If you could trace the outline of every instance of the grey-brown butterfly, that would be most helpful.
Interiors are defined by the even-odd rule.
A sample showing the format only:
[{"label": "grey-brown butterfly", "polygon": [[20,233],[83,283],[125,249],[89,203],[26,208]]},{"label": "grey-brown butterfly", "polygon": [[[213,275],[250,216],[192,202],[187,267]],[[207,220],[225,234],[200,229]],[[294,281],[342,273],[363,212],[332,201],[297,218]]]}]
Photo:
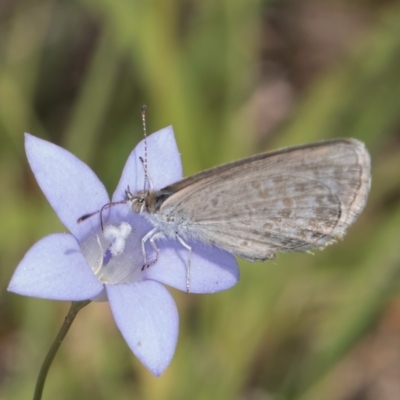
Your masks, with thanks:
[{"label": "grey-brown butterfly", "polygon": [[[241,258],[251,261],[261,261],[275,258],[275,252],[302,252],[317,248],[322,248],[340,239],[364,208],[370,187],[370,157],[363,143],[354,139],[338,139],[283,149],[254,156],[206,170],[158,190],[153,190],[150,177],[147,171],[146,152],[141,159],[147,181],[143,190],[133,193],[128,189],[124,201],[107,204],[103,208],[116,204],[128,203],[134,212],[139,213],[148,219],[154,227],[142,238],[142,249],[145,267],[154,264],[161,255],[156,243],[159,239],[170,238],[178,240],[188,251],[186,290],[190,289],[191,240],[197,240],[217,246]],[[148,240],[156,253],[156,258],[149,263],[145,248]],[[80,217],[81,221],[92,215]]]},{"label": "grey-brown butterfly", "polygon": [[187,242],[194,239],[215,245],[241,258],[251,261],[261,261],[275,258],[275,252],[302,252],[330,244],[342,237],[364,208],[370,187],[370,157],[363,143],[354,139],[339,139],[284,149],[247,158],[203,171],[159,190],[146,189],[135,193],[127,192],[127,201],[134,211],[145,216],[154,227],[141,241],[144,257],[147,264],[144,243],[149,240],[157,255],[156,262],[160,254],[155,241],[164,238],[176,238],[189,252],[187,270],[187,291],[189,287],[191,248]]}]

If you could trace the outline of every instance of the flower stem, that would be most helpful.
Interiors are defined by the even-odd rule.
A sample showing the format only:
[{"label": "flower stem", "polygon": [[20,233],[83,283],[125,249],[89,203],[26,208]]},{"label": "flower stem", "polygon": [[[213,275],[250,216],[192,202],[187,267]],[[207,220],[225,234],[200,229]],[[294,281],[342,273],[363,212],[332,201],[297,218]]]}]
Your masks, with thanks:
[{"label": "flower stem", "polygon": [[91,300],[85,300],[87,301],[72,302],[70,309],[59,332],[50,349],[44,361],[40,370],[36,384],[33,400],[40,400],[42,396],[44,385],[49,369],[54,358],[62,342],[70,328],[77,314],[80,310],[91,302]]}]

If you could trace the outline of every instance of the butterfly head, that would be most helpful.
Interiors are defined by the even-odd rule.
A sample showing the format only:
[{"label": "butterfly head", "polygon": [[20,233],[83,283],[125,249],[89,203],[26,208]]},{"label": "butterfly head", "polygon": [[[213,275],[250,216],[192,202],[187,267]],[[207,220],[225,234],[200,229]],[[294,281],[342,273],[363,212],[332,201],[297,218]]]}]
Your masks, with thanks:
[{"label": "butterfly head", "polygon": [[133,211],[137,213],[141,213],[145,212],[150,213],[153,208],[154,203],[156,198],[156,194],[154,191],[142,190],[134,194],[129,191],[129,188],[126,192],[126,201],[131,207]]}]

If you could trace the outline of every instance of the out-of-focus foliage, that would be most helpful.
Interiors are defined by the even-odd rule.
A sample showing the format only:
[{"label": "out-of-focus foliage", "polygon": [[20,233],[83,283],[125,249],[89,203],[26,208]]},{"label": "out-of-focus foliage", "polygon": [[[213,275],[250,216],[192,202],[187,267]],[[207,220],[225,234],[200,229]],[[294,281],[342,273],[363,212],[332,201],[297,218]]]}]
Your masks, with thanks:
[{"label": "out-of-focus foliage", "polygon": [[140,105],[148,105],[148,131],[154,131],[170,124],[174,126],[186,174],[267,149],[336,137],[355,137],[365,142],[372,155],[373,183],[367,207],[344,241],[312,256],[308,254],[280,255],[276,261],[253,265],[241,262],[242,279],[234,289],[214,295],[191,295],[174,291],[180,314],[180,336],[174,361],[162,377],[154,378],[129,351],[112,320],[107,304],[92,304],[80,313],[54,362],[44,392],[44,399],[211,399],[382,400],[400,398],[398,372],[400,365],[400,1],[246,0],[211,1],[207,0],[2,0],[0,10],[0,399],[30,399],[39,368],[68,308],[68,304],[20,297],[5,291],[18,261],[35,241],[49,233],[64,230],[39,189],[27,165],[23,149],[24,130],[66,147],[90,165],[112,193],[129,152],[142,136]]}]

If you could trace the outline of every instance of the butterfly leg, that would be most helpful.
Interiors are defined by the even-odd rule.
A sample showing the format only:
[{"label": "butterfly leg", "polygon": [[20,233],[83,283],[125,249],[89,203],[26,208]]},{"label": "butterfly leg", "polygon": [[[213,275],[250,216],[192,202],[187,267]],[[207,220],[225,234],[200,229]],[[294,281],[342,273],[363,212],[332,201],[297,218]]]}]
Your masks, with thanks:
[{"label": "butterfly leg", "polygon": [[152,236],[149,240],[151,245],[155,251],[156,253],[156,258],[151,263],[147,264],[147,267],[151,267],[150,266],[155,264],[158,260],[160,251],[155,242],[157,239],[163,236],[163,234],[162,232],[158,232]]},{"label": "butterfly leg", "polygon": [[150,238],[150,243],[152,244],[153,249],[156,244],[151,242],[151,241],[154,236],[157,236],[157,228],[155,228],[150,231],[143,237],[141,242],[143,258],[144,259],[144,263],[141,270],[142,270],[143,272],[144,268],[148,267],[156,262],[158,258],[158,255],[159,251],[157,247],[156,250],[157,256],[155,262],[148,264],[147,260],[147,256],[145,248],[145,244]]},{"label": "butterfly leg", "polygon": [[188,262],[187,267],[187,272],[186,283],[187,291],[189,294],[190,290],[190,272],[191,264],[192,248],[178,235],[177,234],[177,238],[181,245],[186,248],[189,252]]}]

